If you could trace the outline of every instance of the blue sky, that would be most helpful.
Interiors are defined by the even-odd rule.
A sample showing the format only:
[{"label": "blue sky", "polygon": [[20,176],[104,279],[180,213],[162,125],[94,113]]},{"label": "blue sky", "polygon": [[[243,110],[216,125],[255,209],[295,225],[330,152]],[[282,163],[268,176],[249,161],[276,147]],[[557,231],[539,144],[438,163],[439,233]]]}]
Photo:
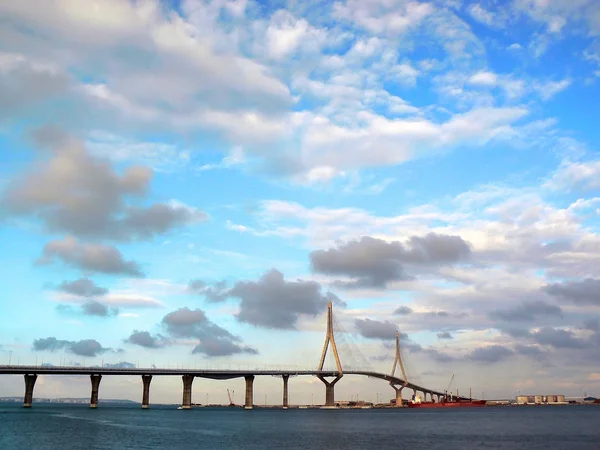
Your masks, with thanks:
[{"label": "blue sky", "polygon": [[[406,334],[403,346],[414,377],[440,390],[455,372],[462,384],[495,396],[511,396],[519,390],[558,391],[573,395],[598,389],[599,308],[598,231],[600,168],[597,119],[600,94],[600,5],[593,0],[429,1],[256,2],[249,0],[108,0],[90,5],[67,0],[27,1],[0,5],[0,258],[4,271],[0,311],[0,357],[4,361],[92,364],[189,365],[316,365],[322,343],[327,301],[334,301],[337,319],[377,370],[388,371],[394,359],[388,346],[396,329]],[[339,384],[339,397],[358,393],[367,398],[386,388],[358,379],[350,385]],[[295,381],[298,401],[308,401],[310,393],[322,395],[322,386],[310,379]],[[60,396],[69,382],[51,378],[35,390],[39,396]],[[179,381],[171,380],[157,387],[156,398],[165,401],[179,395]],[[113,381],[103,395],[134,398],[127,381]],[[20,394],[22,380],[15,378],[0,388],[0,395]],[[208,381],[204,390],[225,401],[224,386]],[[278,396],[280,385],[264,383],[260,391]],[[87,381],[71,380],[87,393]]]}]

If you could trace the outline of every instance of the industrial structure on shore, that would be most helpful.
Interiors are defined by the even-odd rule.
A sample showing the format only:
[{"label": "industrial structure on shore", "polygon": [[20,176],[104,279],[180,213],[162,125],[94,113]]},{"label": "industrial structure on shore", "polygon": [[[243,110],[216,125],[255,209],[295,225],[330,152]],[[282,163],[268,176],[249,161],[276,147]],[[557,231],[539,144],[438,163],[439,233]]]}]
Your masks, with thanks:
[{"label": "industrial structure on shore", "polygon": [[569,404],[566,400],[564,395],[556,395],[553,394],[549,395],[520,395],[516,397],[516,405],[531,405],[554,404]]}]

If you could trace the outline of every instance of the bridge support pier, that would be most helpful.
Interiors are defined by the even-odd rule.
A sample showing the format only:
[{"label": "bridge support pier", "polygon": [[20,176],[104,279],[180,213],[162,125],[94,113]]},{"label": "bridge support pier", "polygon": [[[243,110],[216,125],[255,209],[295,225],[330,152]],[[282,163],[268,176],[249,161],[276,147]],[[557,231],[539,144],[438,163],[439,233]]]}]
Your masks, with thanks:
[{"label": "bridge support pier", "polygon": [[192,386],[194,379],[194,375],[182,375],[183,387],[183,395],[181,409],[191,409],[192,399]]},{"label": "bridge support pier", "polygon": [[254,375],[247,375],[249,376],[245,376],[246,387],[245,392],[245,402],[244,407],[247,411],[253,409],[253,387]]},{"label": "bridge support pier", "polygon": [[150,385],[152,379],[152,375],[142,375],[143,388],[142,409],[146,409],[149,407],[149,403]]},{"label": "bridge support pier", "polygon": [[283,409],[287,409],[288,407],[288,387],[289,375],[286,374],[282,376],[283,380],[283,400],[282,405]]},{"label": "bridge support pier", "polygon": [[396,394],[396,399],[395,406],[398,407],[403,407],[402,390],[403,392],[404,386],[400,386],[399,388],[391,384],[390,386],[393,388]]},{"label": "bridge support pier", "polygon": [[37,375],[33,374],[24,374],[25,387],[24,404],[22,405],[26,408],[31,408],[33,399],[33,392],[36,380],[37,380]]},{"label": "bridge support pier", "polygon": [[317,374],[318,379],[320,379],[325,385],[326,391],[325,402],[325,406],[331,407],[335,405],[335,401],[334,386],[342,377],[342,375],[339,375],[334,379],[330,382],[323,377]]},{"label": "bridge support pier", "polygon": [[98,402],[99,386],[101,381],[102,375],[98,374],[93,374],[91,375],[90,376],[92,390],[91,388],[90,408],[97,408]]}]

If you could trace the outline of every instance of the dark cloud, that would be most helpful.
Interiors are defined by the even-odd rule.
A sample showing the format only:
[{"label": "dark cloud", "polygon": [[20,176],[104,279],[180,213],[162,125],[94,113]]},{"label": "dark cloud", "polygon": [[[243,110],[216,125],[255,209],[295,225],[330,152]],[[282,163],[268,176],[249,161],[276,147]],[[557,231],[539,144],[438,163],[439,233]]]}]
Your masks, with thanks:
[{"label": "dark cloud", "polygon": [[120,251],[114,247],[98,244],[92,244],[80,243],[76,238],[68,236],[61,240],[56,240],[48,242],[44,247],[42,256],[35,262],[41,265],[50,264],[58,260],[62,261],[66,265],[85,271],[109,274],[114,274],[127,275],[135,277],[142,277],[143,274],[138,264],[133,261],[126,261]]},{"label": "dark cloud", "polygon": [[562,317],[562,309],[558,306],[549,304],[542,301],[531,301],[509,309],[493,311],[488,315],[492,319],[513,322],[517,321],[530,322],[535,320],[536,316],[545,316]]},{"label": "dark cloud", "polygon": [[504,333],[514,338],[523,338],[530,337],[531,333],[529,329],[518,328],[512,327],[500,327],[499,329]]},{"label": "dark cloud", "polygon": [[297,280],[293,281],[286,281],[282,273],[273,269],[266,273],[257,281],[240,281],[229,291],[228,296],[240,298],[240,309],[236,317],[239,321],[262,327],[276,329],[294,329],[300,316],[314,317],[325,310],[329,301],[339,304],[345,305],[337,296],[330,292],[322,293],[320,284],[314,281]]},{"label": "dark cloud", "polygon": [[72,316],[83,315],[101,317],[111,317],[116,315],[120,312],[118,308],[111,308],[104,304],[94,300],[89,300],[84,303],[76,306],[74,305],[59,304],[56,308],[59,313]]},{"label": "dark cloud", "polygon": [[57,288],[57,290],[74,295],[84,297],[94,297],[106,295],[108,293],[108,289],[98,286],[91,280],[87,278],[82,278],[77,280],[71,281],[63,281]]},{"label": "dark cloud", "polygon": [[24,174],[12,180],[0,197],[0,210],[4,215],[34,217],[40,219],[49,231],[65,233],[84,238],[104,238],[120,240],[148,239],[197,220],[206,220],[206,214],[178,204],[155,204],[148,207],[135,207],[127,204],[131,197],[146,197],[153,172],[147,167],[133,166],[120,174],[106,161],[93,156],[81,142],[53,127],[44,127],[32,133],[32,139],[39,149],[40,157]]},{"label": "dark cloud", "polygon": [[589,319],[585,321],[583,327],[584,329],[597,332],[600,331],[600,323],[599,319],[595,318],[597,319]]},{"label": "dark cloud", "polygon": [[467,358],[474,361],[484,362],[489,363],[493,363],[501,361],[509,357],[515,353],[512,350],[506,347],[499,345],[492,345],[490,346],[477,348],[470,353]]},{"label": "dark cloud", "polygon": [[361,336],[370,339],[374,339],[391,340],[395,339],[395,334],[397,330],[397,326],[389,321],[378,321],[367,318],[365,319],[355,319],[355,326]]},{"label": "dark cloud", "polygon": [[106,305],[93,300],[91,300],[81,305],[83,314],[93,316],[106,317],[113,316],[118,314],[118,308],[110,308]]},{"label": "dark cloud", "polygon": [[395,315],[407,315],[412,313],[413,312],[412,308],[411,308],[407,306],[403,305],[399,307],[392,313]]},{"label": "dark cloud", "polygon": [[589,347],[589,343],[582,339],[577,337],[572,331],[549,327],[545,327],[535,332],[531,333],[531,335],[535,341],[542,345],[545,345],[560,349],[581,349]]},{"label": "dark cloud", "polygon": [[425,312],[424,315],[434,317],[441,317],[443,318],[450,317],[450,313],[449,313],[445,311],[433,311],[429,312]]},{"label": "dark cloud", "polygon": [[514,348],[516,352],[522,355],[528,356],[537,357],[541,356],[545,354],[540,348],[534,345],[528,345],[518,344],[514,346]]},{"label": "dark cloud", "polygon": [[451,362],[455,360],[455,358],[434,348],[429,348],[421,350],[435,361],[441,363],[447,363]]},{"label": "dark cloud", "polygon": [[453,339],[453,337],[449,332],[439,332],[441,333],[437,333],[438,340],[439,339],[449,340]]},{"label": "dark cloud", "polygon": [[123,341],[127,343],[147,348],[161,348],[168,344],[168,340],[161,335],[153,336],[148,331],[144,331],[134,330],[128,338]]},{"label": "dark cloud", "polygon": [[586,305],[587,304],[600,306],[600,279],[587,278],[581,281],[575,281],[562,283],[550,284],[543,287],[542,290],[550,295],[578,304]]},{"label": "dark cloud", "polygon": [[0,121],[9,118],[14,118],[20,111],[44,101],[52,98],[59,93],[64,94],[68,87],[70,80],[68,76],[61,72],[32,62],[26,58],[15,55],[5,54],[2,58],[8,58],[8,64],[5,64],[0,72]]},{"label": "dark cloud", "polygon": [[442,235],[431,233],[423,237],[412,236],[406,245],[398,241],[390,242],[366,236],[357,241],[352,241],[328,250],[319,250],[311,252],[310,257],[312,269],[316,272],[331,275],[347,276],[354,279],[350,282],[340,282],[346,287],[371,287],[382,288],[386,286],[388,282],[406,280],[412,277],[405,272],[405,265],[422,266],[435,266],[454,263],[467,259],[471,251],[469,245],[459,236]]},{"label": "dark cloud", "polygon": [[123,361],[116,363],[104,363],[103,366],[104,368],[125,369],[129,369],[136,368],[136,366],[134,363]]},{"label": "dark cloud", "polygon": [[243,346],[239,344],[241,339],[228,331],[209,320],[203,311],[199,309],[191,310],[188,307],[179,309],[168,314],[162,319],[162,323],[166,328],[170,335],[177,338],[194,338],[200,340],[191,353],[200,353],[210,357],[217,356],[227,356],[240,353],[257,354],[257,350],[251,347]]},{"label": "dark cloud", "polygon": [[224,301],[229,295],[229,290],[227,287],[227,281],[222,281],[218,282],[211,286],[200,280],[193,280],[189,282],[188,291],[194,294],[204,296],[208,300],[212,302],[217,302]]},{"label": "dark cloud", "polygon": [[126,209],[125,215],[120,225],[124,230],[123,232],[140,239],[152,239],[155,235],[165,233],[174,228],[181,227],[194,221],[202,221],[207,219],[208,217],[205,213],[196,211],[186,207],[167,204],[156,204],[146,208],[138,208],[130,207]]},{"label": "dark cloud", "polygon": [[47,351],[54,352],[60,350],[64,350],[80,356],[89,357],[94,357],[107,352],[117,353],[121,351],[110,348],[104,348],[98,341],[91,339],[76,341],[59,340],[54,337],[47,337],[49,338],[35,339],[33,343],[33,351]]}]

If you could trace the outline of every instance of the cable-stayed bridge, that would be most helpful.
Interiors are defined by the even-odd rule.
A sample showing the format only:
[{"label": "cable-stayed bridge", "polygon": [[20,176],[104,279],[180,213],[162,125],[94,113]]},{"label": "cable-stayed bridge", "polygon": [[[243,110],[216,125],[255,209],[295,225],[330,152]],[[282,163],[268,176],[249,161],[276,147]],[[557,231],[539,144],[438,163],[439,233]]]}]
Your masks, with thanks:
[{"label": "cable-stayed bridge", "polygon": [[[41,366],[4,365],[0,367],[0,374],[24,375],[25,386],[24,407],[31,407],[35,383],[39,375],[90,375],[91,385],[90,408],[96,408],[98,404],[98,394],[102,376],[113,375],[134,375],[141,376],[143,381],[142,408],[149,408],[150,387],[152,376],[181,376],[183,384],[182,409],[190,409],[192,404],[192,385],[195,378],[203,378],[219,380],[225,380],[244,377],[245,381],[245,409],[252,409],[254,405],[253,398],[253,383],[256,376],[278,376],[283,378],[283,391],[282,408],[288,408],[288,382],[290,376],[315,376],[325,384],[325,407],[335,407],[335,384],[345,375],[358,375],[384,380],[395,390],[397,407],[402,405],[402,393],[405,388],[411,390],[415,393],[422,392],[424,398],[437,396],[439,402],[444,393],[416,384],[408,379],[401,352],[399,336],[396,332],[395,355],[392,371],[388,374],[372,370],[357,346],[351,340],[349,334],[340,333],[341,325],[334,320],[331,302],[328,306],[326,338],[317,370],[304,370],[279,368],[275,369],[239,369],[157,368],[138,368]],[[324,365],[330,348],[334,363],[334,369],[329,369]],[[341,356],[347,356],[351,364],[344,369]]]}]

